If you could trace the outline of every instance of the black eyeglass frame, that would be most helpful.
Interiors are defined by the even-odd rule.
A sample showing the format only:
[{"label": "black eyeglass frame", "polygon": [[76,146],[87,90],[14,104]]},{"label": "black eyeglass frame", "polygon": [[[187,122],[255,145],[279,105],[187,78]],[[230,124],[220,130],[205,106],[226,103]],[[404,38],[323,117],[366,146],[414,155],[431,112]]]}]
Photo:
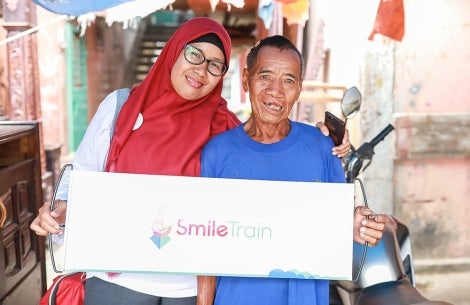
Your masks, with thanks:
[{"label": "black eyeglass frame", "polygon": [[[207,59],[203,51],[200,49],[190,44],[185,44],[183,48],[184,52],[183,52],[185,60],[189,63],[195,65],[200,65],[206,62],[208,63],[207,67],[207,71],[212,75],[217,77],[223,75],[227,72],[228,68],[222,61],[214,59],[213,60],[209,59]],[[196,50],[200,53],[202,57],[202,61],[200,62],[194,62],[189,60],[186,53],[188,49],[188,48],[192,48]],[[209,64],[212,62],[214,62],[222,64],[223,68],[221,73],[219,74],[215,73],[208,68],[212,65]]]}]

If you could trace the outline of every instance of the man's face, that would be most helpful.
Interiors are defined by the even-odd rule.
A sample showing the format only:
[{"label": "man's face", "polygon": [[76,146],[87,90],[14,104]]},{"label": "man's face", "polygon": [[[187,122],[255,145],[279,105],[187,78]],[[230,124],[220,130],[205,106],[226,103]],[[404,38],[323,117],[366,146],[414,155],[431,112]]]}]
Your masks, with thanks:
[{"label": "man's face", "polygon": [[243,74],[243,87],[245,91],[249,93],[252,109],[252,118],[266,124],[277,124],[287,120],[294,104],[298,99],[302,88],[301,69],[301,62],[297,53],[293,50],[282,50],[272,47],[264,47],[259,51],[256,63],[250,70],[244,69]]}]

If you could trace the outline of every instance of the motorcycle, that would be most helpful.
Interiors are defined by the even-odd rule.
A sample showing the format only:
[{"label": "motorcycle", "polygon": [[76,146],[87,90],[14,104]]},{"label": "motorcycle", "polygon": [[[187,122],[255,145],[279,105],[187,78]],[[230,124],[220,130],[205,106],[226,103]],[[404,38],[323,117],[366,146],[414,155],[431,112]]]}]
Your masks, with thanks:
[{"label": "motorcycle", "polygon": [[[370,247],[354,243],[353,250],[353,273],[351,281],[341,280],[330,282],[330,305],[449,305],[453,305],[443,301],[433,301],[426,298],[419,292],[415,285],[415,275],[410,234],[407,226],[392,215],[389,215],[390,221],[386,225],[382,239],[376,246]],[[358,177],[371,163],[374,153],[374,147],[382,141],[394,128],[390,123],[370,141],[362,144],[357,150],[352,146],[349,154],[342,159],[347,183],[359,183],[364,203],[367,207],[367,198],[362,181]],[[349,118],[359,111],[361,97],[359,91],[354,87],[348,89],[343,97],[341,108],[345,117]]]}]

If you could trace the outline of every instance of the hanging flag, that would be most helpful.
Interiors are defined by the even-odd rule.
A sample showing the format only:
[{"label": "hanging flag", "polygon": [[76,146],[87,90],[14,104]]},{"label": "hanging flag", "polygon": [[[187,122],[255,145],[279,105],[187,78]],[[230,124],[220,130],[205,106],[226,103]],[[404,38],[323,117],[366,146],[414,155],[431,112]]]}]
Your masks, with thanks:
[{"label": "hanging flag", "polygon": [[377,14],[372,31],[368,38],[369,40],[373,40],[375,34],[381,34],[388,37],[398,41],[401,41],[404,35],[404,29],[405,25],[404,18],[404,7],[403,0],[381,0],[378,9]]},{"label": "hanging flag", "polygon": [[128,2],[132,2],[135,0],[68,0],[31,0],[36,4],[51,12],[71,16],[78,16],[93,12],[102,11],[121,4]]},{"label": "hanging flag", "polygon": [[[294,1],[290,0],[283,0],[282,8],[282,12],[284,17],[289,25],[293,24],[297,24],[304,25],[309,18],[309,6],[310,0],[298,0]],[[281,0],[275,0],[279,2]]]},{"label": "hanging flag", "polygon": [[142,18],[158,10],[165,9],[176,0],[135,0],[126,3],[115,6],[105,10],[101,15],[105,17],[106,22],[110,25],[114,22],[124,22],[133,18],[138,17]]}]

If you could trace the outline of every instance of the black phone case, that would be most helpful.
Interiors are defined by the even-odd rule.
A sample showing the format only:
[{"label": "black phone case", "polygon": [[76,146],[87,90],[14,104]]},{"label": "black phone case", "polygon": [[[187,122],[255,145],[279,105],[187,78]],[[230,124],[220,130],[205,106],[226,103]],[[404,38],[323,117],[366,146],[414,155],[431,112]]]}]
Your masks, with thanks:
[{"label": "black phone case", "polygon": [[328,111],[326,111],[325,114],[325,124],[328,128],[330,137],[332,138],[335,145],[336,146],[340,145],[341,144],[344,137],[345,131],[345,122]]}]

